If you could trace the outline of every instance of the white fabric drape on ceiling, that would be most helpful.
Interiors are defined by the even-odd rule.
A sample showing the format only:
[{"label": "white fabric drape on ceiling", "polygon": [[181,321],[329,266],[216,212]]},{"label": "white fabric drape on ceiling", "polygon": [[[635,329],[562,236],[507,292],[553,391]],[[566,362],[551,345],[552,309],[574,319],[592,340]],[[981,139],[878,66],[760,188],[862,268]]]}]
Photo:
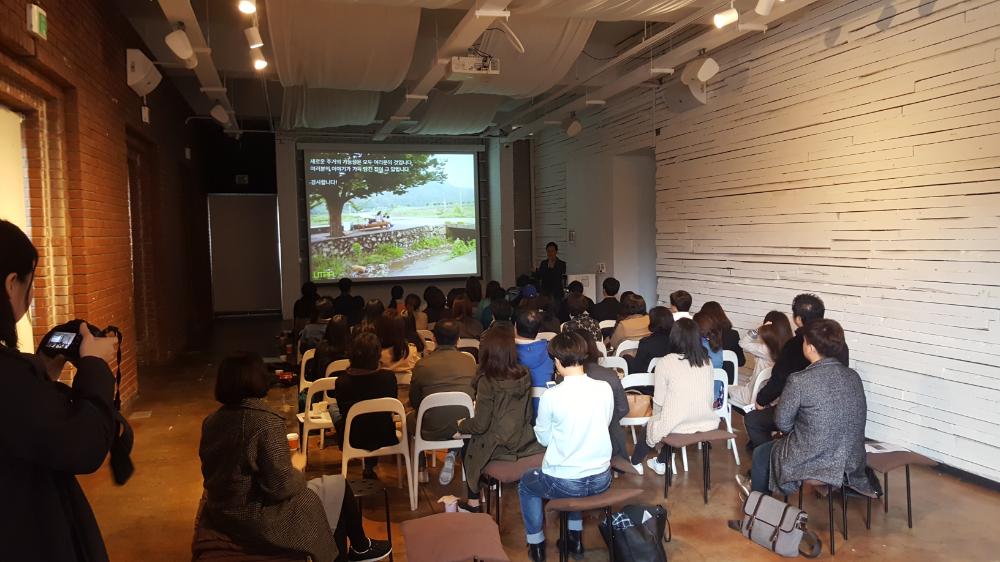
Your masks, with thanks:
[{"label": "white fabric drape on ceiling", "polygon": [[429,98],[420,108],[421,113],[417,115],[418,123],[405,131],[411,134],[440,135],[455,135],[480,133],[490,125],[498,108],[506,99],[501,96],[482,94],[469,94],[453,95],[435,90],[430,93]]},{"label": "white fabric drape on ceiling", "polygon": [[511,17],[509,25],[524,46],[525,54],[520,54],[513,47],[503,31],[495,30],[484,32],[479,50],[499,58],[500,74],[466,80],[459,86],[458,93],[488,93],[520,98],[536,96],[548,90],[567,74],[582,51],[595,24],[595,20]]},{"label": "white fabric drape on ceiling", "polygon": [[654,21],[658,20],[669,21],[674,18],[664,18],[669,14],[690,4],[695,0],[514,0],[508,8],[514,14],[567,18],[590,18],[603,21],[646,20]]},{"label": "white fabric drape on ceiling", "polygon": [[368,91],[352,91],[309,88],[296,86],[285,88],[282,103],[281,129],[306,128],[325,128],[349,125],[368,125],[374,121],[379,107],[380,93]]},{"label": "white fabric drape on ceiling", "polygon": [[472,4],[467,0],[327,0],[325,1],[342,4],[352,4],[379,5],[397,7],[413,7],[429,9],[435,9],[448,8],[460,4]]},{"label": "white fabric drape on ceiling", "polygon": [[420,17],[420,7],[393,7],[374,5],[346,4],[321,0],[267,0],[267,23],[276,71],[283,86],[352,90],[391,91],[401,84],[411,63]]}]

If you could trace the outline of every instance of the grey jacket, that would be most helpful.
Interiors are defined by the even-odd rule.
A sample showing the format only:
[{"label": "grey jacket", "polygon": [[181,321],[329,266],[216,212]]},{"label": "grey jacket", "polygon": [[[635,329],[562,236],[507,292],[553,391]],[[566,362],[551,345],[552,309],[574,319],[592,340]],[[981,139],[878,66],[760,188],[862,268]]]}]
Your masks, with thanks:
[{"label": "grey jacket", "polygon": [[332,562],[339,553],[331,530],[338,522],[328,520],[319,496],[307,488],[303,473],[291,466],[284,417],[267,408],[262,400],[248,399],[236,405],[222,407],[204,420],[199,453],[207,498],[203,514],[208,527],[230,535],[240,543],[308,554],[316,562]]},{"label": "grey jacket", "polygon": [[862,381],[857,373],[833,358],[825,358],[789,376],[775,413],[775,422],[779,430],[787,434],[775,443],[771,458],[770,488],[788,494],[796,492],[801,481],[811,479],[838,486],[847,474],[847,484],[864,494],[873,494],[872,489],[865,474],[866,458],[864,445],[867,405]]},{"label": "grey jacket", "polygon": [[[416,414],[424,398],[435,393],[448,392],[464,392],[474,398],[473,382],[477,369],[476,360],[451,346],[439,346],[436,350],[416,363],[413,369],[409,397],[415,411],[408,416],[408,429],[414,433],[416,428]],[[436,440],[450,440],[457,429],[456,420],[470,417],[469,412],[463,407],[441,407],[429,410],[424,417],[422,429],[423,439]]]}]

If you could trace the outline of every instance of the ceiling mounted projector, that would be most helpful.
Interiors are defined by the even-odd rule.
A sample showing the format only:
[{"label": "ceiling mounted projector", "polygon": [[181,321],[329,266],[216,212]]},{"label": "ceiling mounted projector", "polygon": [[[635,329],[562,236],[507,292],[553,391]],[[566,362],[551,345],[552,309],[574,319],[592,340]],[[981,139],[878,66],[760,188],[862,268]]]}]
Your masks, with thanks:
[{"label": "ceiling mounted projector", "polygon": [[155,89],[163,77],[150,59],[141,51],[137,49],[127,49],[127,56],[126,60],[127,70],[127,85],[140,96],[146,96]]}]

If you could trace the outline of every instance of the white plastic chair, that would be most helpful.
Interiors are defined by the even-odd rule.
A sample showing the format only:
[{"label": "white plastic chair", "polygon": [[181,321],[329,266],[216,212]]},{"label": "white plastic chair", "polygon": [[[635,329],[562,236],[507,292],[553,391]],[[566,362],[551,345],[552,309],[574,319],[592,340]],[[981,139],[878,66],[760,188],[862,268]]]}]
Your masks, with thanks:
[{"label": "white plastic chair", "polygon": [[[734,383],[738,382],[739,378],[739,367],[738,360],[737,356],[735,352],[731,350],[723,350],[723,363],[732,363],[732,371],[734,375]],[[728,378],[727,383],[728,385]]]},{"label": "white plastic chair", "polygon": [[656,367],[657,363],[663,357],[656,357],[652,359],[651,360],[648,366],[647,371],[651,373],[654,372]]},{"label": "white plastic chair", "polygon": [[539,332],[536,337],[536,340],[542,340],[549,341],[554,338],[557,334],[554,332]]},{"label": "white plastic chair", "polygon": [[[761,388],[771,377],[771,368],[768,368],[758,374],[753,382],[752,391],[749,403],[743,403],[742,401],[734,399],[730,396],[730,402],[731,408],[736,408],[743,412],[744,414],[754,410],[757,396]],[[730,385],[731,388],[737,385]]]},{"label": "white plastic chair", "polygon": [[[407,488],[410,492],[410,501],[411,511],[417,509],[417,498],[412,492],[412,487],[409,483],[412,473],[407,430],[405,409],[400,401],[394,398],[379,398],[359,402],[354,405],[347,414],[343,444],[342,461],[342,476],[347,477],[349,460],[394,455],[401,455],[405,462],[405,472],[408,483]],[[399,444],[382,447],[373,451],[353,448],[350,443],[351,426],[357,416],[371,413],[390,413],[399,416],[401,429],[396,431]],[[402,487],[403,472],[399,466],[399,461],[397,456],[397,469],[399,476],[399,486]]]},{"label": "white plastic chair", "polygon": [[[653,375],[650,371],[645,373],[636,373],[625,376],[621,381],[622,387],[626,390],[637,387],[652,386],[654,385]],[[630,428],[634,444],[638,441],[635,430],[636,426],[645,426],[651,417],[645,417],[626,417],[621,419],[620,424],[624,427]]]},{"label": "white plastic chair", "polygon": [[468,356],[475,362],[476,362],[476,357],[471,353],[466,351],[462,351],[460,352]]},{"label": "white plastic chair", "polygon": [[[474,408],[472,398],[464,392],[442,392],[429,395],[422,400],[416,416],[416,426],[412,446],[413,472],[410,479],[411,497],[418,497],[419,480],[417,473],[419,469],[419,457],[423,452],[428,451],[457,449],[463,447],[464,443],[462,439],[441,440],[441,441],[426,440],[422,439],[422,426],[424,414],[429,410],[436,407],[457,406],[465,407],[469,414],[463,417],[467,419],[474,417]],[[463,464],[462,473],[462,481],[466,479]]]},{"label": "white plastic chair", "polygon": [[612,329],[616,327],[617,322],[614,320],[604,320],[599,322],[599,327],[601,330],[608,329]]},{"label": "white plastic chair", "polygon": [[312,383],[306,381],[305,375],[308,361],[314,359],[316,349],[310,349],[303,354],[300,363],[300,371],[299,384],[298,388],[300,393],[309,387]]},{"label": "white plastic chair", "polygon": [[308,441],[309,433],[314,430],[320,430],[320,449],[325,446],[325,430],[334,427],[329,411],[324,409],[317,418],[312,417],[311,413],[314,395],[334,390],[337,377],[327,377],[313,382],[308,388],[305,405],[305,412],[296,414],[300,427],[300,451],[305,454],[308,462]]},{"label": "white plastic chair", "polygon": [[637,350],[639,346],[639,342],[636,340],[626,340],[621,342],[615,350],[615,356],[621,357],[625,351]]},{"label": "white plastic chair", "polygon": [[479,349],[480,345],[480,341],[476,339],[470,338],[460,338],[455,346],[459,349],[468,348],[474,348]]},{"label": "white plastic chair", "polygon": [[436,342],[436,338],[431,330],[417,330],[417,334],[425,341],[429,341]]},{"label": "white plastic chair", "polygon": [[350,360],[346,359],[332,361],[327,367],[325,373],[325,377],[329,377],[333,374],[337,372],[344,371],[350,367]]},{"label": "white plastic chair", "polygon": [[598,364],[607,368],[615,369],[621,371],[622,375],[628,375],[628,366],[627,362],[624,358],[615,356],[607,356],[599,359]]},{"label": "white plastic chair", "polygon": [[[713,369],[714,378],[713,383],[713,400],[717,393],[716,388],[721,384],[721,391],[722,405],[714,412],[726,422],[727,430],[733,434],[732,421],[732,411],[728,396],[728,375],[724,369]],[[733,452],[734,459],[737,466],[741,464],[738,449],[734,438],[727,441],[727,445]]]},{"label": "white plastic chair", "polygon": [[560,332],[564,331],[565,329],[565,327],[568,322],[564,322],[560,324]]},{"label": "white plastic chair", "polygon": [[607,351],[607,347],[604,343],[603,341],[599,341],[597,342],[596,343],[597,349],[599,350],[603,357],[607,357],[608,353]]}]

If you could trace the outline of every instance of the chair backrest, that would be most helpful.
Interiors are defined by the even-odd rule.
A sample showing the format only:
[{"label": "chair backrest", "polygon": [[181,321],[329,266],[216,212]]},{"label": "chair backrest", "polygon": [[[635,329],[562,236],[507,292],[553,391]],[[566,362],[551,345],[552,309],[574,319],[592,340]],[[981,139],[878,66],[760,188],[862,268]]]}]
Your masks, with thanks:
[{"label": "chair backrest", "polygon": [[639,346],[639,342],[635,340],[626,340],[621,342],[615,351],[615,356],[621,357],[624,352],[632,350],[637,350]]},{"label": "chair backrest", "polygon": [[311,383],[307,381],[305,376],[307,367],[309,361],[314,359],[316,349],[309,349],[302,356],[300,363],[299,392],[310,387]]},{"label": "chair backrest", "polygon": [[565,327],[568,322],[564,322],[560,324],[560,332],[564,331],[565,329]]},{"label": "chair backrest", "polygon": [[599,365],[609,368],[621,370],[624,374],[628,374],[628,363],[624,358],[615,356],[601,357],[598,362]]},{"label": "chair backrest", "polygon": [[431,330],[417,330],[417,334],[425,341],[429,341],[436,342],[436,338]]},{"label": "chair backrest", "polygon": [[645,373],[635,373],[625,376],[621,381],[623,388],[626,389],[637,387],[652,386],[654,385],[654,374],[649,372]]},{"label": "chair backrest", "polygon": [[467,351],[462,351],[460,352],[468,356],[475,362],[477,362],[476,356],[471,353]]},{"label": "chair backrest", "polygon": [[334,391],[337,377],[325,377],[314,382],[309,386],[305,403],[305,413],[307,418],[313,401],[314,395],[330,391],[330,392]]},{"label": "chair backrest", "polygon": [[728,375],[724,369],[713,369],[713,408],[716,414],[725,419],[729,411],[728,392]]},{"label": "chair backrest", "polygon": [[734,382],[738,381],[739,377],[739,367],[738,360],[737,356],[735,352],[731,350],[723,350],[723,363],[732,363],[732,371],[734,374]]},{"label": "chair backrest", "polygon": [[607,347],[604,343],[603,341],[599,341],[597,342],[596,343],[597,349],[599,350],[603,357],[607,357]]},{"label": "chair backrest", "polygon": [[604,320],[599,322],[599,327],[601,330],[608,329],[612,329],[616,327],[617,322],[614,320]]},{"label": "chair backrest", "polygon": [[400,416],[401,431],[402,435],[406,437],[406,415],[404,406],[398,399],[394,398],[383,397],[383,398],[364,400],[353,405],[347,415],[345,423],[345,433],[343,442],[346,447],[350,442],[351,425],[356,417],[364,414],[385,412],[394,414]]},{"label": "chair backrest", "polygon": [[465,407],[468,412],[467,419],[473,417],[474,413],[473,399],[464,392],[456,392],[443,392],[431,394],[423,398],[420,404],[416,418],[415,439],[420,439],[424,414],[429,410],[436,407],[457,406]]},{"label": "chair backrest", "polygon": [[772,368],[768,368],[758,374],[753,386],[749,404],[755,404],[756,402],[757,396],[764,383],[771,378],[771,372]]},{"label": "chair backrest", "polygon": [[480,345],[480,341],[476,339],[470,338],[460,338],[455,346],[459,349],[466,348],[474,348],[479,349]]},{"label": "chair backrest", "polygon": [[547,388],[545,387],[536,387],[532,386],[531,389],[531,398],[540,398],[546,392]]},{"label": "chair backrest", "polygon": [[334,373],[348,369],[350,366],[350,360],[346,359],[332,361],[327,367],[325,374],[326,377],[328,377]]},{"label": "chair backrest", "polygon": [[663,358],[664,357],[656,357],[652,359],[651,360],[647,369],[648,372],[655,372],[655,369],[657,364],[659,360]]},{"label": "chair backrest", "polygon": [[536,337],[536,340],[542,340],[549,341],[554,338],[557,334],[554,332],[539,332]]}]

